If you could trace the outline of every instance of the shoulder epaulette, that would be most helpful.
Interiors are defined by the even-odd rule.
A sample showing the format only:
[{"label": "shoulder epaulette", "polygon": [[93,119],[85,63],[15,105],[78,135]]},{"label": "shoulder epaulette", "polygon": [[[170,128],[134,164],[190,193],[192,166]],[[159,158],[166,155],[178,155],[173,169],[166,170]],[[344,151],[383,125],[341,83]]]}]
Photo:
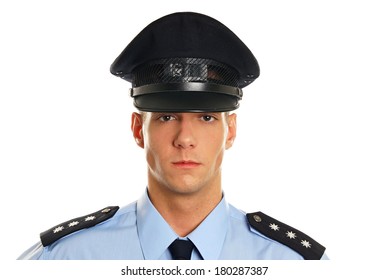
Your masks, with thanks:
[{"label": "shoulder epaulette", "polygon": [[43,246],[47,246],[60,239],[63,237],[80,230],[94,226],[114,216],[119,208],[118,206],[110,206],[98,211],[91,214],[87,215],[67,221],[49,229],[49,230],[42,232],[40,235],[41,242]]},{"label": "shoulder epaulette", "polygon": [[277,220],[272,218],[261,212],[256,212],[254,213],[250,213],[246,215],[248,219],[249,224],[256,230],[264,235],[285,245],[292,249],[301,255],[307,260],[319,260],[323,256],[325,249],[323,246],[304,233]]}]

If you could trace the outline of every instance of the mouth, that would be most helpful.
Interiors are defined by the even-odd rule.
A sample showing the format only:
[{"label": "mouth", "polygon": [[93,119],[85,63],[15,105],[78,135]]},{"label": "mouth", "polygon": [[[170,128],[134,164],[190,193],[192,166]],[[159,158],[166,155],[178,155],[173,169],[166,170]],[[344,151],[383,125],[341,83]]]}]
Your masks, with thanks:
[{"label": "mouth", "polygon": [[182,160],[184,161],[180,161],[172,162],[173,166],[177,167],[175,168],[186,169],[192,169],[200,166],[202,164],[194,161],[188,161]]}]

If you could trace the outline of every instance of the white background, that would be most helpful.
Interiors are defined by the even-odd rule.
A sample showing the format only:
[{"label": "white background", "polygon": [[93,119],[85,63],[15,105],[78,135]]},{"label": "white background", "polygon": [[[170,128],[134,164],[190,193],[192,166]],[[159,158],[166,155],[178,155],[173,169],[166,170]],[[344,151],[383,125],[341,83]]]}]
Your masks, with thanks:
[{"label": "white background", "polygon": [[127,1],[121,0],[99,1],[42,1],[14,0],[0,3],[1,48],[0,55],[0,175],[1,197],[1,260],[13,260],[38,240],[40,232],[63,221],[95,211],[109,205],[123,206],[137,199],[146,187],[146,173],[143,151],[135,145],[130,132],[130,115],[134,109],[127,93],[130,84],[110,74],[109,67],[126,45],[150,22],[171,12],[190,11],[204,13],[221,21],[240,37],[256,56],[261,69],[261,76],[251,85],[244,89],[244,97],[238,113],[238,136],[233,148],[226,153],[223,185],[228,201],[246,212],[260,210],[308,234],[328,248],[327,253],[334,262],[383,260],[386,255],[388,229],[386,219],[388,196],[384,191],[389,185],[388,78],[389,74],[388,9],[383,1],[225,1]]}]

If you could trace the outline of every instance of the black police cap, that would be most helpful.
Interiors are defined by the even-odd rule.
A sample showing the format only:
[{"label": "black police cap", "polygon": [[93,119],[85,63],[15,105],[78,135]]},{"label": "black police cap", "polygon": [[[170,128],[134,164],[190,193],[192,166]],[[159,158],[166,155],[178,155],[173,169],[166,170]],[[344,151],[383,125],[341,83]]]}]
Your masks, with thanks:
[{"label": "black police cap", "polygon": [[131,95],[134,99],[134,106],[142,111],[159,112],[223,112],[237,109],[242,96],[242,88],[254,81],[259,75],[259,67],[256,59],[249,49],[233,32],[220,22],[205,15],[189,12],[181,12],[165,16],[151,23],[136,36],[116,59],[111,66],[111,73],[132,83]]}]

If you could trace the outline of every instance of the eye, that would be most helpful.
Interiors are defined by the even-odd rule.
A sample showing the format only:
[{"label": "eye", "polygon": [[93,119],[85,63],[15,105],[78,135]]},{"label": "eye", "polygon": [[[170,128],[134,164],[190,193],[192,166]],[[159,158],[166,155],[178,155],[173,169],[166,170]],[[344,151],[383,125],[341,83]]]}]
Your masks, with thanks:
[{"label": "eye", "polygon": [[201,119],[206,122],[211,122],[217,119],[213,116],[211,115],[204,115],[200,117],[202,118]]},{"label": "eye", "polygon": [[168,122],[173,120],[176,118],[172,115],[161,115],[163,116],[159,116],[158,120],[162,122]]}]

